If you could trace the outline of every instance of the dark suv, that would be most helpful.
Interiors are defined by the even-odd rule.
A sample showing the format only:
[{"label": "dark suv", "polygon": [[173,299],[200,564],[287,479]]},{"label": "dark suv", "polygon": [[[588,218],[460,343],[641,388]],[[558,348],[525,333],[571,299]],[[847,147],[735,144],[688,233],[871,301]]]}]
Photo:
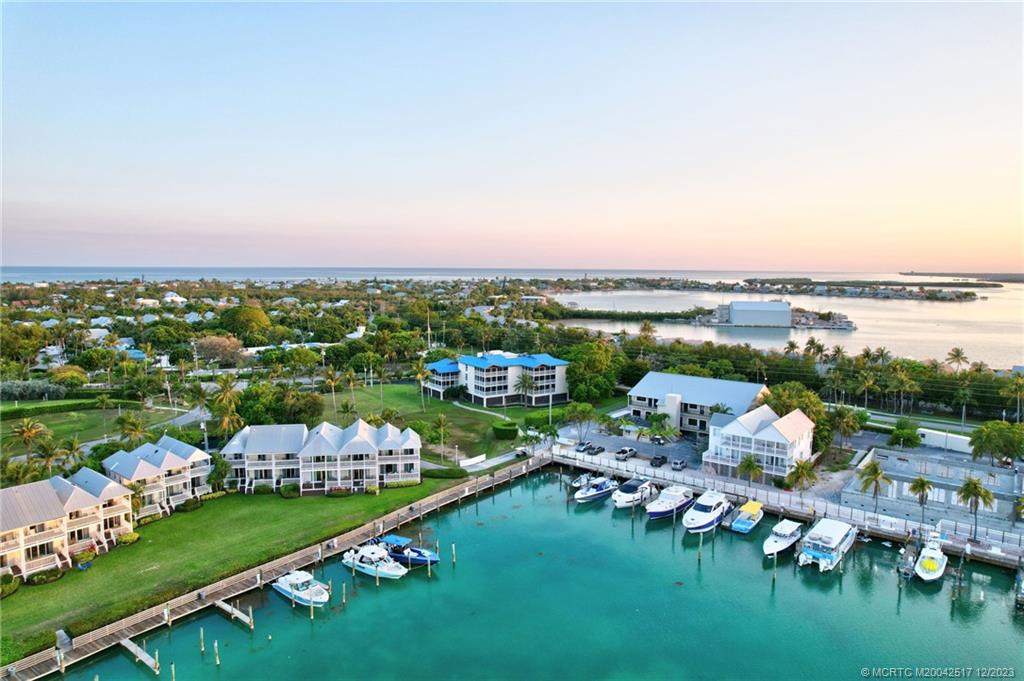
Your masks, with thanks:
[{"label": "dark suv", "polygon": [[660,467],[667,462],[667,456],[658,454],[652,457],[650,463],[651,467]]}]

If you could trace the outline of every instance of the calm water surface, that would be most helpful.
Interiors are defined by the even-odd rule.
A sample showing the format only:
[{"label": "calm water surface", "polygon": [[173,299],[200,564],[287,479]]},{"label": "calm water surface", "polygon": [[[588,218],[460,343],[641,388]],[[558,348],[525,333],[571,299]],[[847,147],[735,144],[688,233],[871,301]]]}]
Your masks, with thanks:
[{"label": "calm water surface", "polygon": [[[699,564],[697,540],[672,529],[670,521],[649,524],[625,511],[613,511],[609,502],[587,507],[569,506],[553,472],[430,519],[424,539],[440,538],[444,561],[431,580],[421,571],[375,589],[372,578],[355,578],[334,561],[323,572],[337,587],[348,579],[350,604],[317,611],[315,621],[271,590],[252,596],[257,624],[255,634],[209,611],[147,636],[148,651],[159,650],[165,679],[173,660],[178,679],[538,679],[857,679],[863,666],[1015,666],[1018,678],[1024,673],[1024,616],[1013,615],[1011,573],[974,564],[969,567],[965,591],[959,600],[952,600],[949,579],[930,587],[915,582],[900,591],[893,572],[896,553],[877,544],[859,545],[849,557],[843,574],[821,575],[810,569],[794,569],[791,557],[781,559],[773,586],[771,563],[761,561],[761,543],[774,519],[769,517],[749,538],[723,532],[705,542]],[[152,673],[119,650],[68,670],[69,680],[153,679]],[[222,664],[218,670],[212,656],[212,640],[219,640]],[[199,656],[199,627],[205,630],[207,654]],[[457,542],[458,565],[450,566],[450,542]]]}]

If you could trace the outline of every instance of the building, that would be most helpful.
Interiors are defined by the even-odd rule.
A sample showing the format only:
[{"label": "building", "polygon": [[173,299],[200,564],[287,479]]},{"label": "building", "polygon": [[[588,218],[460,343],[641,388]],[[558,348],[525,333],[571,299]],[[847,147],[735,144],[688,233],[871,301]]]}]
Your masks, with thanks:
[{"label": "building", "polygon": [[767,386],[760,384],[650,371],[628,393],[628,406],[631,417],[648,421],[654,413],[669,413],[669,422],[684,432],[707,433],[713,406],[735,416],[744,414],[759,404],[769,393]]},{"label": "building", "polygon": [[140,518],[155,514],[169,515],[175,507],[194,497],[198,497],[211,491],[208,481],[211,466],[209,454],[191,445],[165,435],[155,443],[146,443],[129,452],[120,450],[103,460],[103,466],[108,476],[126,486],[142,484],[144,496],[141,509],[138,514]]},{"label": "building", "polygon": [[735,470],[744,457],[753,454],[766,475],[784,477],[792,471],[798,461],[811,459],[813,452],[814,424],[799,408],[780,418],[768,405],[762,405],[738,417],[715,412],[711,417],[708,449],[702,454],[703,463],[713,465],[720,473],[724,467],[730,475],[736,475]]},{"label": "building", "polygon": [[[491,351],[472,355],[461,355],[458,360],[444,359],[426,365],[431,374],[422,387],[430,394],[443,399],[445,391],[455,386],[463,386],[473,402],[487,406],[500,406],[508,404],[525,404],[529,406],[543,406],[568,400],[566,369],[569,363],[545,353],[524,355],[500,351]],[[523,394],[522,376],[529,376],[529,389]]]},{"label": "building", "polygon": [[57,476],[46,480],[0,489],[0,573],[11,574],[24,578],[36,572],[56,568],[65,569],[71,567],[73,556],[88,549],[103,553],[114,546],[119,535],[132,531],[133,519],[130,489],[88,468],[83,468],[67,479]]},{"label": "building", "polygon": [[726,305],[717,306],[716,321],[721,324],[728,324],[734,326],[763,327],[779,327],[788,328],[793,325],[791,308],[789,302],[779,301],[734,301]]},{"label": "building", "polygon": [[244,492],[250,492],[260,485],[268,485],[275,489],[287,484],[298,484],[302,493],[322,493],[333,490],[365,491],[369,488],[420,480],[420,451],[422,446],[420,436],[411,429],[401,430],[389,423],[376,428],[359,419],[345,428],[324,422],[310,430],[302,424],[247,426],[233,436],[221,452],[232,468],[229,482],[234,481]]}]

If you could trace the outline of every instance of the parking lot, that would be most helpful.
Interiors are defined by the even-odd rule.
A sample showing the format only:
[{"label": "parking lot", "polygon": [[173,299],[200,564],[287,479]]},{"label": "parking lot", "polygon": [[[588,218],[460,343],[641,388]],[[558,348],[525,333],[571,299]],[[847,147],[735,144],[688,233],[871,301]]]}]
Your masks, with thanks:
[{"label": "parking lot", "polygon": [[[671,461],[676,458],[683,458],[687,463],[688,469],[701,469],[700,454],[692,437],[683,438],[677,441],[659,445],[653,444],[645,439],[637,442],[636,438],[603,434],[593,429],[587,435],[586,439],[597,445],[604,446],[607,451],[599,456],[606,457],[612,457],[617,450],[623,447],[633,447],[638,451],[638,455],[632,460],[637,463],[639,459],[647,463],[654,454],[661,454],[665,456]],[[575,440],[576,434],[574,428],[562,429],[561,436]]]}]

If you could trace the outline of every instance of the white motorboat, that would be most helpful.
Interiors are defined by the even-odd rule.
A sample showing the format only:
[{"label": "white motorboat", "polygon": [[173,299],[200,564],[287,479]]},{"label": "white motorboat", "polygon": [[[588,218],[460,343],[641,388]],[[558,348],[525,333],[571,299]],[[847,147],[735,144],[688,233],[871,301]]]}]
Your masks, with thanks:
[{"label": "white motorboat", "polygon": [[771,556],[779,553],[793,546],[800,538],[802,534],[802,525],[792,520],[783,519],[773,527],[771,534],[763,541],[763,552],[765,556]]},{"label": "white motorboat", "polygon": [[615,492],[619,486],[619,482],[602,477],[599,477],[592,480],[588,485],[577,491],[574,495],[575,501],[579,503],[586,503],[604,499],[611,496]]},{"label": "white motorboat", "polygon": [[733,506],[721,492],[709,490],[698,497],[692,506],[683,516],[683,526],[691,533],[704,533],[718,526]]},{"label": "white motorboat", "polygon": [[594,474],[589,472],[585,472],[576,478],[570,483],[572,488],[579,489],[585,487],[595,478]]},{"label": "white motorboat", "polygon": [[343,554],[341,561],[346,568],[354,569],[369,576],[390,579],[397,579],[407,574],[408,569],[393,559],[386,548],[379,544],[363,545],[357,549],[351,549]]},{"label": "white motorboat", "polygon": [[294,570],[275,580],[272,585],[274,589],[290,600],[305,606],[321,607],[329,602],[330,596],[329,592],[325,585],[314,579],[312,574],[299,570]]},{"label": "white motorboat", "polygon": [[819,521],[810,531],[803,541],[797,562],[801,566],[817,563],[821,572],[830,571],[837,566],[856,540],[856,529],[850,524],[837,520],[825,518]]},{"label": "white motorboat", "polygon": [[641,505],[654,498],[658,493],[657,488],[652,482],[641,478],[634,478],[622,484],[612,495],[613,504],[617,508],[630,508]]},{"label": "white motorboat", "polygon": [[657,498],[645,504],[649,520],[662,518],[684,513],[694,502],[692,489],[677,484],[663,489]]},{"label": "white motorboat", "polygon": [[915,574],[925,582],[931,582],[940,579],[943,575],[947,565],[948,559],[942,551],[940,535],[936,532],[931,532],[918,556],[914,569]]}]

